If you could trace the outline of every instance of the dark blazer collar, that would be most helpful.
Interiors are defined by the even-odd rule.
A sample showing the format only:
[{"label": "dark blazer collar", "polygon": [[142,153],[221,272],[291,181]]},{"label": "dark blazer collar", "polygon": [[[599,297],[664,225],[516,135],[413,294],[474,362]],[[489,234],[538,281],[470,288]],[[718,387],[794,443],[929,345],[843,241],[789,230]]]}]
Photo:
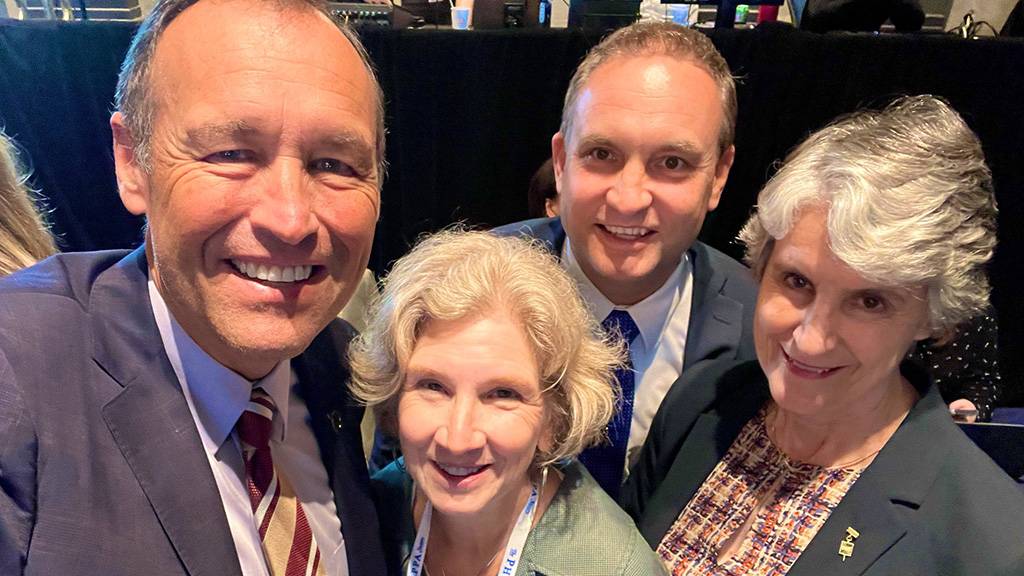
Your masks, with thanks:
[{"label": "dark blazer collar", "polygon": [[353,576],[374,576],[385,573],[384,554],[381,541],[377,515],[366,469],[366,462],[362,448],[361,424],[363,409],[350,395],[346,384],[350,376],[344,352],[355,333],[351,325],[341,320],[335,320],[317,336],[305,352],[292,361],[300,383],[299,394],[307,404],[313,429],[330,482],[344,537],[349,573]]},{"label": "dark blazer collar", "polygon": [[[743,337],[744,305],[724,292],[730,277],[714,264],[711,250],[703,243],[695,241],[688,252],[692,264],[693,292],[688,333],[684,351],[684,372],[697,362],[710,358],[735,358]],[[507,234],[514,233],[529,236],[538,240],[557,257],[561,257],[566,237],[566,233],[559,217],[529,220],[500,228],[499,233]]]},{"label": "dark blazer collar", "polygon": [[[148,292],[148,265],[144,250],[140,247],[96,278],[88,303],[92,325],[94,358],[98,365],[125,389],[103,408],[103,415],[111,434],[128,462],[189,574],[217,576],[242,574],[217,487],[181,387],[166,355],[151,308]],[[340,355],[354,334],[350,325],[336,320],[316,338],[307,351],[292,361],[300,382],[299,392],[308,405],[313,429],[332,487],[346,545],[350,575],[373,576],[383,573],[383,554],[361,446],[360,422],[363,410],[347,396],[348,369]]]},{"label": "dark blazer collar", "polygon": [[[907,531],[906,518],[923,503],[943,468],[947,455],[943,448],[943,435],[955,429],[938,390],[918,368],[905,363],[901,370],[923,395],[911,410],[905,420],[837,507],[789,573],[794,576],[811,576],[824,573],[841,575],[860,575],[867,571],[874,562],[902,538]],[[847,526],[861,533],[855,542],[854,553],[845,562],[838,554],[839,543],[846,535]]]},{"label": "dark blazer collar", "polygon": [[566,234],[559,217],[551,218],[537,218],[503,226],[495,230],[500,235],[518,235],[530,237],[540,241],[547,249],[557,257],[561,256]]},{"label": "dark blazer collar", "polygon": [[713,264],[710,249],[701,242],[694,242],[688,253],[692,263],[693,292],[689,327],[684,355],[684,372],[697,362],[712,358],[736,358],[743,334],[744,304],[724,293],[729,277]]},{"label": "dark blazer collar", "polygon": [[701,485],[725,454],[742,428],[769,398],[767,387],[756,385],[764,379],[757,362],[740,363],[708,360],[695,365],[684,378],[685,382],[676,382],[661,409],[674,407],[676,401],[671,397],[686,397],[686,402],[680,409],[697,415],[661,483],[662,488],[656,490],[647,504],[639,525],[642,535],[655,548]]},{"label": "dark blazer collar", "polygon": [[[861,575],[906,533],[905,513],[919,508],[939,474],[946,459],[941,436],[953,426],[937,389],[919,368],[906,363],[900,368],[922,395],[891,439],[857,481],[789,572],[790,576]],[[651,500],[641,526],[645,539],[657,544],[726,452],[742,428],[770,396],[763,376],[756,361],[741,364],[713,363],[731,368],[717,371],[719,375],[729,372],[725,388],[701,387],[706,393],[694,401],[707,403],[708,409],[698,417],[663,481],[672,490],[660,490]],[[851,556],[845,562],[838,554],[839,545],[850,526],[860,533]]]},{"label": "dark blazer collar", "polygon": [[112,436],[129,465],[188,573],[195,576],[242,575],[217,487],[181,388],[164,351],[150,306],[147,285],[148,274],[145,253],[141,247],[97,277],[89,297],[88,306],[92,327],[94,359],[100,367],[125,389],[101,409],[103,417]]}]

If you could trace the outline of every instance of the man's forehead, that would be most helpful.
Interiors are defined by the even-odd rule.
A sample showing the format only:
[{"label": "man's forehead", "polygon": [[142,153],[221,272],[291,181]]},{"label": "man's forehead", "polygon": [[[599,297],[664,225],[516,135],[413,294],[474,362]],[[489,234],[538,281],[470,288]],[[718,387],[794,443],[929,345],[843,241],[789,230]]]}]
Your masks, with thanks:
[{"label": "man's forehead", "polygon": [[596,69],[581,89],[574,105],[571,132],[565,136],[575,144],[583,140],[613,140],[615,134],[630,131],[629,127],[622,125],[622,115],[614,113],[618,109],[634,118],[643,118],[648,128],[657,130],[666,141],[662,143],[647,142],[651,145],[700,148],[701,133],[707,131],[717,133],[723,112],[716,84],[706,71],[689,59],[654,54],[638,56],[616,56],[603,63]]},{"label": "man's forehead", "polygon": [[202,0],[184,11],[171,23],[158,40],[153,59],[153,72],[150,77],[154,96],[162,100],[183,97],[193,99],[207,97],[202,94],[191,93],[196,82],[217,78],[213,86],[238,94],[240,89],[255,86],[254,79],[261,69],[269,70],[283,82],[305,83],[309,82],[361,97],[373,94],[372,79],[355,48],[336,25],[313,7],[301,2],[293,2],[282,8],[281,3],[267,1],[245,2],[237,0]]},{"label": "man's forehead", "polygon": [[330,20],[311,5],[300,1],[280,2],[265,0],[202,0],[190,6],[171,22],[157,40],[155,57],[158,62],[178,56],[190,56],[211,61],[220,58],[230,58],[233,52],[257,50],[271,56],[312,43],[321,42],[321,47],[337,46],[354,50],[344,35]]},{"label": "man's forehead", "polygon": [[[717,84],[709,71],[693,57],[659,52],[617,55],[607,59],[595,68],[586,82],[581,88],[581,101],[587,92],[600,91],[610,88],[624,88],[656,92],[682,88],[688,91],[697,90],[711,90],[717,92]],[[623,83],[628,78],[632,83]]]}]

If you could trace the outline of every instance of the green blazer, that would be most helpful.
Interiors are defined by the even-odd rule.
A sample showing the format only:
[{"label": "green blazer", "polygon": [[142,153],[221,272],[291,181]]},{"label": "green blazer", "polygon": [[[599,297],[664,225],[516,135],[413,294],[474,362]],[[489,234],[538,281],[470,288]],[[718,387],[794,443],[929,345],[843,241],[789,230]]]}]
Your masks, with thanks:
[{"label": "green blazer", "polygon": [[[515,576],[658,576],[666,574],[661,563],[638,532],[633,522],[609,497],[579,462],[573,461],[561,468],[564,478],[555,496],[528,536]],[[404,469],[404,460],[400,458],[374,476],[372,482],[377,496],[389,575],[401,575],[415,536],[412,508],[413,487],[411,478]]]},{"label": "green blazer", "polygon": [[[789,572],[789,576],[850,575],[891,576],[1024,575],[1024,492],[955,426],[939,393],[922,371],[906,363],[902,371],[922,395],[891,439],[863,473]],[[673,386],[655,418],[638,463],[623,489],[623,507],[633,516],[646,540],[655,548],[746,423],[769,398],[767,382],[757,362],[709,362],[694,368],[687,386]],[[852,556],[844,561],[837,552],[848,526],[860,531]]]}]

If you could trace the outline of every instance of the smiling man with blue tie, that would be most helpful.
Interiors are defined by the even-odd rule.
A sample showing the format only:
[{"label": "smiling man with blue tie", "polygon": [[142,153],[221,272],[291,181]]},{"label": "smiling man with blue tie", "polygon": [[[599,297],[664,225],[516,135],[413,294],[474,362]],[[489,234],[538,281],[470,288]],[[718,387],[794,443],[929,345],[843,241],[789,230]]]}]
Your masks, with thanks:
[{"label": "smiling man with blue tie", "polygon": [[714,358],[754,358],[750,324],[757,290],[747,268],[696,239],[708,211],[716,209],[733,162],[736,107],[735,85],[726,62],[703,33],[669,23],[639,23],[615,32],[591,50],[574,74],[565,99],[560,130],[552,139],[552,153],[561,217],[514,223],[495,230],[498,234],[526,234],[546,243],[575,279],[594,316],[622,335],[629,349],[629,365],[617,374],[624,398],[618,414],[609,427],[609,444],[585,451],[580,458],[603,487],[614,497],[645,439],[652,420],[668,390],[685,370],[702,360]]},{"label": "smiling man with blue tie", "polygon": [[349,399],[344,354],[353,329],[334,318],[352,294],[366,266],[378,213],[383,160],[383,113],[379,87],[359,42],[329,18],[323,5],[313,0],[169,0],[158,4],[137,33],[122,69],[112,125],[119,194],[128,211],[148,217],[144,246],[135,251],[59,255],[0,281],[0,570],[1,574],[168,575],[323,575],[377,576],[384,572],[376,513],[370,496],[359,432],[362,410]]}]

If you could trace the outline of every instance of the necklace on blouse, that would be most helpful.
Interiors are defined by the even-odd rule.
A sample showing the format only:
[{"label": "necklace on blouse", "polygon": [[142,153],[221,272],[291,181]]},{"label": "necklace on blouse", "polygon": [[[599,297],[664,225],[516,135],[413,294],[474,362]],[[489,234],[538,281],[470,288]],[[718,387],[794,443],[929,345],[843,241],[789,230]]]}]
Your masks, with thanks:
[{"label": "necklace on blouse", "polygon": [[[791,458],[782,449],[775,435],[776,428],[775,424],[778,416],[778,408],[765,415],[765,432],[767,433],[768,439],[784,457],[784,462],[788,468],[793,469],[790,462]],[[866,454],[857,457],[852,460],[826,466],[823,465],[819,467],[830,470],[847,469],[855,469],[855,467],[868,461],[878,454],[887,442],[883,442],[878,448]]]}]

